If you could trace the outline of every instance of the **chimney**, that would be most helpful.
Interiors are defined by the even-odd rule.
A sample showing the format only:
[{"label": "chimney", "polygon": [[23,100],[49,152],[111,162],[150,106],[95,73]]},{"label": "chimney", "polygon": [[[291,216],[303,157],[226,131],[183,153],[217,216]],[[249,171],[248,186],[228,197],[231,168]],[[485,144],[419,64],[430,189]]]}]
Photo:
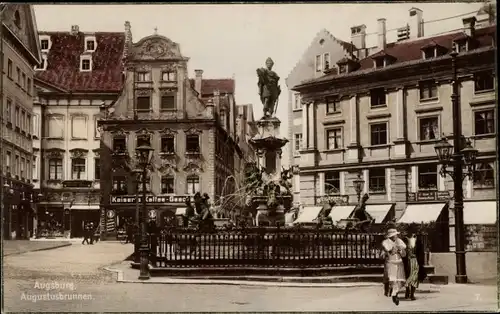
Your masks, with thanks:
[{"label": "chimney", "polygon": [[365,49],[366,47],[366,25],[358,25],[360,26],[355,26],[351,27],[351,41],[354,46],[358,49]]},{"label": "chimney", "polygon": [[477,20],[475,16],[471,16],[473,17],[464,18],[463,21],[464,31],[468,37],[474,37],[474,33],[475,29],[476,21]]},{"label": "chimney", "polygon": [[131,25],[129,21],[126,21],[124,25],[125,27],[125,40],[124,47],[123,58],[125,58],[128,56],[129,48],[130,48],[132,44],[132,40]]},{"label": "chimney", "polygon": [[386,47],[386,20],[385,18],[381,18],[377,20],[378,24],[378,49],[381,50],[385,49]]},{"label": "chimney", "polygon": [[71,35],[77,35],[79,32],[79,26],[77,25],[72,25],[71,28]]},{"label": "chimney", "polygon": [[195,70],[195,89],[198,94],[198,98],[199,96],[201,99],[202,93],[201,95],[202,80],[203,70],[199,69]]},{"label": "chimney", "polygon": [[424,36],[423,12],[423,11],[417,8],[414,7],[409,10],[409,24],[410,34],[409,38],[412,39],[419,38]]}]

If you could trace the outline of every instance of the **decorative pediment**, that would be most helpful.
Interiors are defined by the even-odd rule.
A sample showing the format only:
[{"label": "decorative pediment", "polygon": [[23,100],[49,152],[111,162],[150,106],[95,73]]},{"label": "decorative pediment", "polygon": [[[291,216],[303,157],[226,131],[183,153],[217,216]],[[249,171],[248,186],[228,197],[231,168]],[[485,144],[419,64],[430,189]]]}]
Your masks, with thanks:
[{"label": "decorative pediment", "polygon": [[160,133],[161,136],[168,136],[175,137],[175,136],[177,133],[177,131],[173,129],[167,128],[166,128],[160,131]]},{"label": "decorative pediment", "polygon": [[88,150],[84,149],[80,149],[78,148],[76,149],[71,149],[70,151],[71,157],[72,159],[79,158],[86,158],[88,153]]},{"label": "decorative pediment", "polygon": [[178,170],[177,166],[175,164],[168,162],[163,162],[161,166],[158,169],[162,175],[175,175],[175,171],[176,173]]},{"label": "decorative pediment", "polygon": [[178,59],[182,58],[179,48],[178,44],[163,36],[158,35],[154,35],[145,38],[140,41],[134,45],[134,57],[146,60],[169,59]]},{"label": "decorative pediment", "polygon": [[168,63],[161,66],[161,71],[165,72],[169,71],[170,72],[176,71],[177,69],[177,64],[173,63]]},{"label": "decorative pediment", "polygon": [[149,65],[136,65],[134,68],[135,71],[138,72],[150,72],[152,69],[153,68]]},{"label": "decorative pediment", "polygon": [[162,96],[165,95],[171,94],[173,93],[177,93],[177,88],[162,88],[160,87],[159,89],[160,93]]},{"label": "decorative pediment", "polygon": [[110,132],[113,136],[117,137],[115,136],[121,136],[125,137],[128,136],[129,132],[129,131],[122,129],[117,129],[113,130],[110,130]]},{"label": "decorative pediment", "polygon": [[193,162],[190,162],[184,167],[184,171],[188,173],[189,174],[198,174],[202,172],[203,170],[201,166]]},{"label": "decorative pediment", "polygon": [[185,129],[185,134],[188,135],[198,135],[202,134],[202,130],[197,129],[198,128],[193,128],[190,128],[186,130]]},{"label": "decorative pediment", "polygon": [[153,92],[153,88],[139,88],[138,90],[137,88],[135,92],[136,96],[151,96],[152,92]]},{"label": "decorative pediment", "polygon": [[45,151],[45,155],[47,159],[62,159],[65,151],[63,149],[53,148],[54,149],[49,149]]},{"label": "decorative pediment", "polygon": [[100,149],[98,148],[93,150],[94,156],[96,158],[100,158]]},{"label": "decorative pediment", "polygon": [[135,132],[137,137],[150,137],[153,133],[152,131],[145,128],[142,128],[140,129]]}]

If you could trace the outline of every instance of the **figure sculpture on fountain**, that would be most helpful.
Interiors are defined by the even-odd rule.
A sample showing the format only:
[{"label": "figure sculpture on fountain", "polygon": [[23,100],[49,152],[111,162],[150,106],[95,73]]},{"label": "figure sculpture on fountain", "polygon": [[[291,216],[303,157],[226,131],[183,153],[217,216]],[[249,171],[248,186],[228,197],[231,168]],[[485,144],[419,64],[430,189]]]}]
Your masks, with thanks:
[{"label": "figure sculpture on fountain", "polygon": [[272,69],[274,63],[272,59],[268,58],[266,61],[266,68],[261,68],[257,69],[259,94],[262,104],[263,104],[264,118],[272,117],[276,111],[277,103],[281,90],[278,82],[280,78]]}]

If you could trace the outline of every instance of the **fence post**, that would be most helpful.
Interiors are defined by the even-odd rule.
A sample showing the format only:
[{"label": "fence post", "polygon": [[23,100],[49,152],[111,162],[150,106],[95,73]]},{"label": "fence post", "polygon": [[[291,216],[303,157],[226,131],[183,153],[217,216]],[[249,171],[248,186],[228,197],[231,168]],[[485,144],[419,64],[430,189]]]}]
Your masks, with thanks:
[{"label": "fence post", "polygon": [[139,251],[140,245],[140,233],[137,233],[134,238],[134,262],[136,263],[140,263],[140,255]]},{"label": "fence post", "polygon": [[153,266],[155,267],[157,266],[156,261],[157,263],[157,256],[158,238],[158,234],[156,233],[151,233],[150,236],[150,260]]}]

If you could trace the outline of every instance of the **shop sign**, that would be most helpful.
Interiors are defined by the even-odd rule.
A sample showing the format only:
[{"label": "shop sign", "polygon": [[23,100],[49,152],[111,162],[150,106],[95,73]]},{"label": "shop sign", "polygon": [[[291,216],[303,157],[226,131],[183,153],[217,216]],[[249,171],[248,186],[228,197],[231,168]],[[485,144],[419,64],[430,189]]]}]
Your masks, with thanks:
[{"label": "shop sign", "polygon": [[114,210],[108,210],[107,212],[107,216],[109,219],[113,219],[115,217],[115,213]]},{"label": "shop sign", "polygon": [[413,193],[408,193],[408,197],[407,200],[408,202],[429,201],[449,201],[450,197],[450,195],[448,191],[419,191],[421,192]]},{"label": "shop sign", "polygon": [[148,215],[150,219],[155,219],[157,215],[157,214],[156,210],[149,210]]},{"label": "shop sign", "polygon": [[316,204],[318,205],[329,204],[334,203],[340,205],[344,205],[348,204],[349,200],[349,196],[347,195],[323,195],[325,196],[320,196],[316,197]]},{"label": "shop sign", "polygon": [[[146,197],[146,203],[155,204],[173,203],[180,204],[185,204],[186,198],[191,196],[176,195],[166,196],[155,196],[151,195]],[[142,196],[111,196],[109,201],[113,204],[128,204],[137,202],[142,203]]]}]

